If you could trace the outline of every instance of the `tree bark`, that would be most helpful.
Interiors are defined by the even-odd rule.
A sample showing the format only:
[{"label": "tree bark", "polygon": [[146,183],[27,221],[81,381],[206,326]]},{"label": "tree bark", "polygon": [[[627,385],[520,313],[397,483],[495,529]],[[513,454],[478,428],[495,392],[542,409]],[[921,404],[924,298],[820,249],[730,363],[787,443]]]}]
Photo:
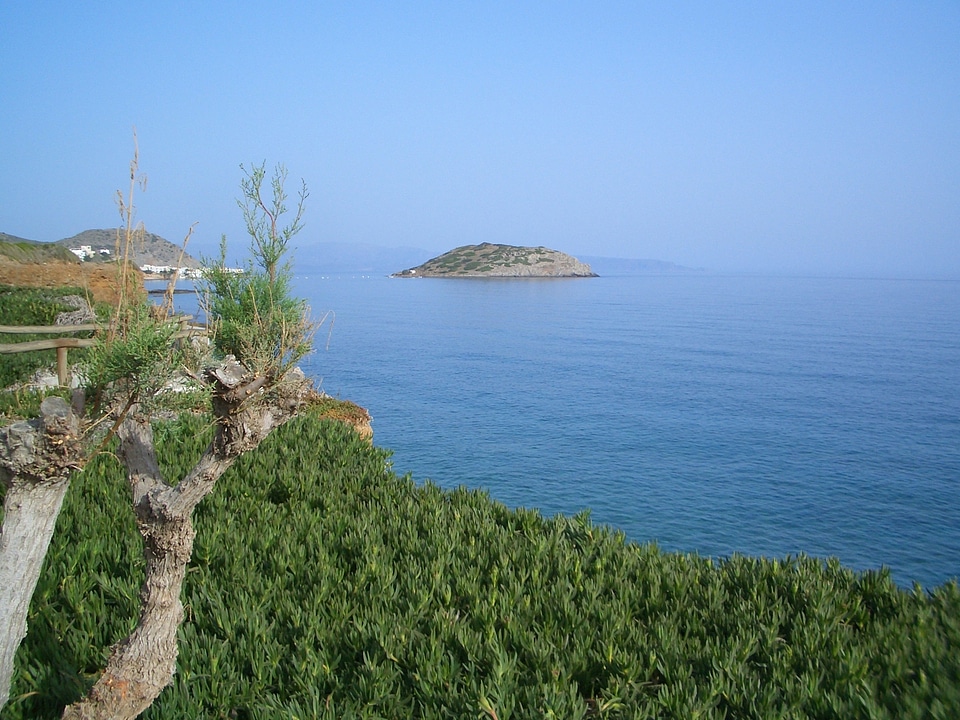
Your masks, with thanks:
[{"label": "tree bark", "polygon": [[56,523],[63,499],[69,486],[68,480],[38,484],[31,486],[17,484],[8,489],[4,502],[4,518],[2,536],[0,540],[0,709],[8,702],[16,650],[26,635],[28,609]]},{"label": "tree bark", "polygon": [[[146,709],[173,678],[177,654],[177,632],[183,617],[181,591],[187,565],[191,557],[195,533],[192,522],[192,512],[197,503],[212,490],[215,482],[232,463],[235,458],[216,458],[209,447],[193,472],[174,488],[165,483],[156,460],[151,426],[148,419],[127,418],[118,429],[120,459],[126,465],[138,527],[144,541],[145,579],[140,593],[141,609],[139,621],[133,632],[114,647],[104,672],[87,697],[65,709],[63,718],[75,720],[134,718]],[[206,492],[193,493],[187,503],[180,502],[181,488],[202,466]]]},{"label": "tree bark", "polygon": [[129,416],[118,428],[120,460],[126,465],[138,527],[144,540],[146,574],[141,593],[141,615],[136,629],[114,647],[104,673],[85,698],[64,710],[63,720],[131,720],[146,709],[174,677],[177,653],[177,632],[184,615],[180,597],[187,564],[191,557],[195,534],[191,514],[198,503],[214,489],[215,483],[240,455],[256,447],[273,429],[293,417],[303,401],[308,385],[300,374],[282,388],[281,394],[271,397],[265,405],[257,395],[265,381],[247,376],[242,365],[229,363],[210,372],[210,379],[215,384],[214,406],[218,421],[216,436],[189,474],[173,487],[165,483],[157,461],[149,419]]},{"label": "tree bark", "polygon": [[29,607],[69,483],[70,471],[79,466],[78,421],[65,401],[59,398],[49,398],[41,404],[41,418],[30,422],[20,422],[0,430],[0,475],[6,487],[3,526],[0,532],[0,710],[4,707],[9,697],[15,654],[26,634]]}]

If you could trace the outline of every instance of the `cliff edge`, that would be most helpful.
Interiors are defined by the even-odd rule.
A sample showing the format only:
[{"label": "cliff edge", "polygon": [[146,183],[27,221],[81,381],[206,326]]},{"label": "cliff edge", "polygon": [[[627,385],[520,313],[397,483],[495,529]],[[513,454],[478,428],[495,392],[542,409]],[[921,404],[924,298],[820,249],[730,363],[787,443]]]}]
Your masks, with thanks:
[{"label": "cliff edge", "polygon": [[588,265],[567,254],[543,247],[526,247],[484,243],[479,245],[462,246],[434,258],[416,267],[394,273],[391,277],[407,278],[424,277],[472,278],[489,277],[503,278],[566,277],[597,277]]}]

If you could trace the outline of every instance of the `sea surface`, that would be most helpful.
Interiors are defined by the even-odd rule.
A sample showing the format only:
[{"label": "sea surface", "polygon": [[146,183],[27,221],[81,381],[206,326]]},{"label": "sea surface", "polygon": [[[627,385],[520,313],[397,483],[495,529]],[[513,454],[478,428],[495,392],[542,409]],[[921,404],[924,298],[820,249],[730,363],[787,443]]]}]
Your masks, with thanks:
[{"label": "sea surface", "polygon": [[798,554],[837,558],[857,570],[889,566],[897,583],[932,587],[960,575],[960,281],[719,276],[700,273],[560,280],[469,280],[331,276],[298,277],[295,286],[319,319],[329,312],[304,367],[328,393],[363,404],[373,415],[376,444],[393,449],[393,469],[443,486],[481,488],[506,505],[537,508],[546,516],[590,510],[594,522],[620,528],[631,541],[658,543],[664,549],[720,557],[736,553],[777,557]]}]

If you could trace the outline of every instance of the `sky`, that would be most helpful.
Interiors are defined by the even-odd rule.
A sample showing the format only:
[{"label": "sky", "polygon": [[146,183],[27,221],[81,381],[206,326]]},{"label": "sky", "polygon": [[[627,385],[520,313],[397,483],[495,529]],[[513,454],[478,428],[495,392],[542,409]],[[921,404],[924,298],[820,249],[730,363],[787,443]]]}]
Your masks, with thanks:
[{"label": "sky", "polygon": [[150,230],[178,244],[195,222],[190,252],[213,255],[224,233],[233,253],[248,245],[239,208],[241,166],[284,164],[293,194],[302,177],[310,192],[296,253],[317,253],[325,242],[419,247],[439,253],[460,245],[485,242],[546,246],[576,255],[655,259],[724,272],[960,278],[960,2],[909,1],[575,2],[453,2],[185,2],[0,0],[0,232],[51,242],[91,228],[117,227],[116,190],[128,188],[135,127],[146,190],[136,198],[138,218]]}]

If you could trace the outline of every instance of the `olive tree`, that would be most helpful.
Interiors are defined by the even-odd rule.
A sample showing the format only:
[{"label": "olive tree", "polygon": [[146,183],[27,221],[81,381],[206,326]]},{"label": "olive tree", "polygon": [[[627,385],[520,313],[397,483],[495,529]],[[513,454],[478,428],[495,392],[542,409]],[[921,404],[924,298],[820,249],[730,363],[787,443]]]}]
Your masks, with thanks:
[{"label": "olive tree", "polygon": [[215,435],[198,462],[182,479],[165,478],[157,463],[149,412],[140,412],[136,404],[118,426],[119,456],[127,470],[134,512],[144,544],[145,572],[139,621],[133,632],[114,647],[103,674],[85,698],[65,709],[64,718],[133,718],[148,707],[173,678],[177,653],[177,631],[183,619],[181,588],[194,541],[193,511],[237,458],[255,448],[274,429],[293,417],[316,392],[295,364],[311,349],[313,330],[305,303],[289,295],[289,267],[281,263],[290,238],[299,230],[306,188],[301,191],[301,202],[293,223],[281,228],[278,223],[285,211],[283,187],[287,172],[280,165],[272,181],[273,201],[267,204],[262,197],[262,165],[242,183],[245,212],[253,259],[241,274],[226,267],[226,240],[222,240],[220,258],[206,268],[205,292],[212,337],[220,361],[206,368],[200,377],[210,392]]},{"label": "olive tree", "polygon": [[19,422],[0,429],[0,479],[5,487],[3,524],[0,533],[0,709],[8,701],[16,651],[26,634],[28,609],[73,471],[82,464],[86,456],[81,449],[79,420],[67,402],[57,396],[43,400],[40,418],[27,422]]},{"label": "olive tree", "polygon": [[8,700],[16,650],[26,634],[29,606],[73,472],[83,467],[92,455],[100,450],[134,405],[151,401],[181,359],[171,346],[176,324],[150,314],[139,276],[129,260],[131,248],[142,238],[143,226],[136,223],[133,199],[135,188],[145,180],[138,173],[138,156],[136,149],[130,167],[130,189],[126,200],[120,191],[117,196],[122,225],[117,234],[117,283],[119,302],[100,335],[86,368],[86,392],[75,391],[72,404],[59,397],[47,397],[40,406],[40,417],[0,428],[0,480],[4,487],[4,513],[0,539],[0,709]]},{"label": "olive tree", "polygon": [[[183,359],[174,342],[175,324],[152,311],[121,268],[121,285],[131,284],[84,369],[85,391],[77,394],[72,407],[58,398],[45,402],[40,420],[20,424],[0,434],[0,474],[7,489],[5,500],[28,510],[26,522],[18,507],[5,507],[3,535],[0,539],[0,574],[12,567],[13,576],[0,575],[0,586],[13,597],[0,596],[0,665],[9,659],[10,668],[0,668],[0,708],[8,698],[13,656],[26,631],[26,612],[70,476],[113,436],[118,438],[116,457],[126,467],[132,506],[144,547],[145,571],[139,619],[133,631],[113,647],[104,672],[85,697],[64,710],[63,718],[134,718],[147,708],[173,678],[177,653],[177,631],[184,617],[180,591],[194,542],[193,510],[239,456],[254,449],[271,431],[294,416],[317,393],[295,365],[312,346],[313,327],[305,303],[290,296],[288,266],[282,263],[288,240],[300,229],[305,186],[294,222],[283,227],[285,170],[280,166],[272,180],[272,202],[261,198],[263,174],[250,173],[241,185],[253,259],[241,274],[227,269],[225,239],[218,259],[206,269],[207,308],[214,354],[206,366],[191,373],[208,392],[215,429],[213,440],[191,470],[182,478],[165,478],[156,459],[151,422],[166,384]],[[129,243],[133,229],[132,198],[137,169],[137,155],[131,165],[131,195],[127,207],[126,238]]]}]

